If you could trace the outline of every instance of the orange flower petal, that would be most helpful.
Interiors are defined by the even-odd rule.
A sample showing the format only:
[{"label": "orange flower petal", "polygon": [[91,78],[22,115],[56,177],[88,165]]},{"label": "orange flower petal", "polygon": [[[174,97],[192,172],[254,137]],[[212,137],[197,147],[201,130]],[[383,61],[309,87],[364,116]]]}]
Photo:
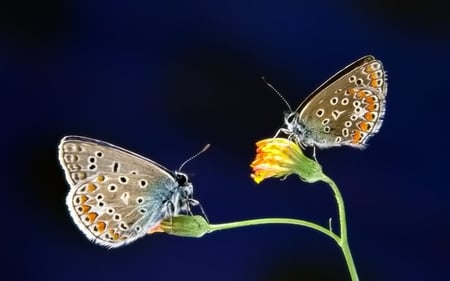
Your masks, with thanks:
[{"label": "orange flower petal", "polygon": [[254,161],[250,165],[253,170],[251,177],[256,183],[258,183],[267,178],[274,177],[283,177],[293,173],[296,165],[296,161],[298,158],[298,154],[303,155],[298,145],[284,138],[271,138],[258,141],[256,151],[257,153]]}]

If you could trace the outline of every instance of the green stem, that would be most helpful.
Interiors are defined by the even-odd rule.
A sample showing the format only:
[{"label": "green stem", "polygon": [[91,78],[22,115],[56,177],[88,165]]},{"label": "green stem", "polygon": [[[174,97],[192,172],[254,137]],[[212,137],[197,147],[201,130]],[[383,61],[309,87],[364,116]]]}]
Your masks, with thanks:
[{"label": "green stem", "polygon": [[353,260],[348,241],[347,230],[346,218],[345,209],[343,198],[337,186],[333,180],[325,175],[323,175],[323,181],[329,184],[335,196],[337,202],[340,231],[340,238],[337,242],[341,248],[343,252],[352,281],[357,281],[359,280],[355,265]]},{"label": "green stem", "polygon": [[268,224],[290,224],[295,225],[302,226],[314,229],[328,236],[334,240],[340,245],[340,238],[334,233],[330,230],[314,223],[307,221],[295,219],[285,218],[264,218],[262,219],[255,219],[233,222],[229,223],[217,224],[209,224],[209,228],[208,232],[210,233],[218,230],[222,230],[242,227],[249,226]]},{"label": "green stem", "polygon": [[331,227],[328,229],[311,222],[303,220],[286,218],[272,218],[254,219],[228,223],[218,224],[209,224],[206,232],[210,233],[218,230],[222,230],[256,225],[271,224],[289,224],[307,227],[318,231],[326,235],[334,240],[342,250],[352,281],[358,281],[359,279],[348,242],[345,208],[343,198],[335,182],[324,174],[321,175],[321,180],[329,184],[334,194],[337,203],[339,223],[339,235],[335,234],[331,229]]}]

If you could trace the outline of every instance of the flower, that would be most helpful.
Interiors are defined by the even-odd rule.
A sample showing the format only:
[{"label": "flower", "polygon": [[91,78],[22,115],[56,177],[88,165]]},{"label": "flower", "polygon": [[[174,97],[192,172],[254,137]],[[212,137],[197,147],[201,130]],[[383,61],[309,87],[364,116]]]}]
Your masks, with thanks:
[{"label": "flower", "polygon": [[320,164],[313,160],[305,156],[300,148],[296,143],[284,138],[269,138],[257,142],[256,157],[250,166],[254,170],[250,177],[257,183],[259,183],[265,179],[273,177],[277,178],[284,177],[284,178],[292,174],[298,174],[302,180],[311,183],[321,180],[324,178]]}]

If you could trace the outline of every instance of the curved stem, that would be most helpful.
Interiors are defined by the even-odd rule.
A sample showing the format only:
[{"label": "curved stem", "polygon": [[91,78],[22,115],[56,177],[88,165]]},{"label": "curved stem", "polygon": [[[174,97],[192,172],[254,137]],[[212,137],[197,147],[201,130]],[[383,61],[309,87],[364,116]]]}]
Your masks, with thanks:
[{"label": "curved stem", "polygon": [[327,183],[331,188],[334,194],[337,204],[338,209],[339,227],[339,235],[341,238],[346,240],[347,238],[346,218],[345,209],[343,198],[337,186],[333,180],[325,175],[324,176],[323,181]]},{"label": "curved stem", "polygon": [[345,209],[343,198],[337,186],[333,180],[325,175],[324,176],[323,181],[329,184],[335,196],[338,208],[339,225],[340,233],[340,238],[337,242],[341,248],[343,252],[349,271],[352,281],[358,281],[359,279],[350,249],[348,241],[347,230],[346,218]]},{"label": "curved stem", "polygon": [[209,224],[209,233],[219,230],[229,229],[243,227],[248,226],[268,224],[289,224],[307,227],[308,228],[314,229],[328,236],[334,240],[339,244],[341,239],[334,233],[328,229],[314,223],[307,221],[295,219],[285,218],[264,218],[262,219],[254,219],[235,222],[219,224]]}]

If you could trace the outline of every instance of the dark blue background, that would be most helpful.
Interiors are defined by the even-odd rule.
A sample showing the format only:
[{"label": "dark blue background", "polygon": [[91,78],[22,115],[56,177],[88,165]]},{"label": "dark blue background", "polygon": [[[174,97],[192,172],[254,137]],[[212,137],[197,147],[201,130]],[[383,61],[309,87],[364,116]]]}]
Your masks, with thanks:
[{"label": "dark blue background", "polygon": [[326,225],[330,216],[336,220],[336,208],[332,194],[325,184],[306,184],[293,177],[283,182],[269,180],[258,186],[249,178],[256,140],[271,136],[281,124],[285,105],[259,78],[263,74],[279,89],[294,108],[316,87],[338,70],[363,55],[372,54],[383,61],[389,76],[387,110],[383,126],[365,151],[345,148],[318,151],[318,157],[326,172],[340,187],[346,203],[350,244],[361,280],[444,280],[450,276],[448,263],[450,224],[448,149],[449,93],[447,82],[450,63],[450,22],[445,1],[232,1],[168,1],[164,4],[146,1],[42,1],[20,0],[0,7],[0,78],[3,163],[1,203],[2,221],[1,280],[215,280],[349,280],[343,255],[332,240],[317,232],[292,226],[262,226],[214,233],[197,240],[160,234],[146,237],[126,247],[108,250],[90,243],[71,221],[64,203],[68,188],[57,160],[57,145],[62,135],[75,134],[98,138],[140,153],[172,169],[210,142],[213,148],[184,167],[195,184],[195,192],[213,223],[264,217],[291,217],[307,219]]}]

